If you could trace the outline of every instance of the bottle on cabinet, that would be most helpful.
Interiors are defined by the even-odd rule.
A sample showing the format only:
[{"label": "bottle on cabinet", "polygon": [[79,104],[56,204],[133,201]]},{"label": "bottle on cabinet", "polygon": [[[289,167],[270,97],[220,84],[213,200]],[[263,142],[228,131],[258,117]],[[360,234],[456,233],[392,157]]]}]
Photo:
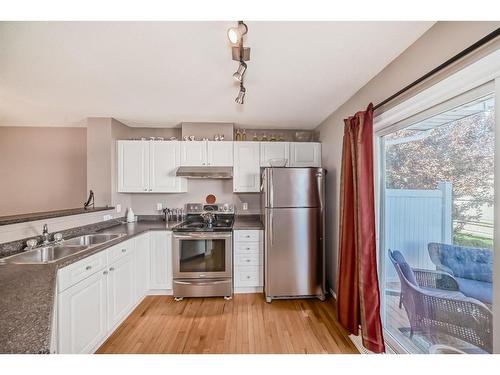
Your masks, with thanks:
[{"label": "bottle on cabinet", "polygon": [[246,131],[244,128],[241,135],[241,140],[244,141],[246,141]]}]

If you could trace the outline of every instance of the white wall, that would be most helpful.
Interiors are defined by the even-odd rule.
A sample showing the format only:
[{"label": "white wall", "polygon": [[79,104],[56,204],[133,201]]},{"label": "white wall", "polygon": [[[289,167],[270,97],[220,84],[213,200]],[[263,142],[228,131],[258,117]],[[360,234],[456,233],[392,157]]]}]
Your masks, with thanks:
[{"label": "white wall", "polygon": [[376,104],[393,94],[494,30],[500,26],[500,22],[438,22],[412,45],[340,107],[321,123],[316,129],[320,133],[319,138],[322,143],[322,162],[324,167],[328,169],[327,182],[327,227],[326,231],[327,239],[327,273],[328,283],[335,289],[336,285],[338,242],[340,171],[343,133],[343,119],[355,114],[358,110],[364,110],[370,102]]}]

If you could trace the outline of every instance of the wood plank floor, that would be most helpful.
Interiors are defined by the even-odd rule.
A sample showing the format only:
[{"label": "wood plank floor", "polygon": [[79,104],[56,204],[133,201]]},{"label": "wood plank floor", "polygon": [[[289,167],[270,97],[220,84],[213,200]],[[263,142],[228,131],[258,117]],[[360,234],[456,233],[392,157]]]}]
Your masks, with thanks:
[{"label": "wood plank floor", "polygon": [[170,296],[148,296],[142,302],[99,349],[96,353],[199,353],[268,353],[272,354],[287,353],[359,353],[335,318],[335,308],[334,301],[330,299],[324,302],[314,299],[290,300],[276,300],[267,305],[262,294],[238,294],[230,301],[226,301],[221,298],[192,298],[177,302]]}]

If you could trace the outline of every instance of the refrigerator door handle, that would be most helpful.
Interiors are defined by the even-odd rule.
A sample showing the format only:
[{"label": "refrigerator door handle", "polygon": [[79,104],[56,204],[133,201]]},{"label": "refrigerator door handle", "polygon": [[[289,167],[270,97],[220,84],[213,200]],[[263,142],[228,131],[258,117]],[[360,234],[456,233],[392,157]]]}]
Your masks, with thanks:
[{"label": "refrigerator door handle", "polygon": [[273,170],[271,167],[269,170],[269,180],[268,184],[269,196],[269,205],[270,207],[274,207],[274,195],[273,176]]},{"label": "refrigerator door handle", "polygon": [[273,216],[273,211],[271,208],[270,213],[270,230],[269,230],[271,246],[272,245],[274,244],[274,233]]}]

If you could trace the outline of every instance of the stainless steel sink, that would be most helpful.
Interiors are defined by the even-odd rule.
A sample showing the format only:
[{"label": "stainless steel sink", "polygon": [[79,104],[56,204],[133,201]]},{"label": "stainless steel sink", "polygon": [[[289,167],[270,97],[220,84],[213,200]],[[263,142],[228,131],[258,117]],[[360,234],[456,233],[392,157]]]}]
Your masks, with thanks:
[{"label": "stainless steel sink", "polygon": [[88,247],[104,243],[115,239],[124,235],[122,234],[91,234],[87,235],[84,235],[65,240],[61,243],[66,246],[84,246]]},{"label": "stainless steel sink", "polygon": [[52,244],[0,259],[0,263],[23,264],[36,264],[51,263],[104,243],[114,240],[125,235],[126,234],[110,234],[101,233],[95,234],[84,235],[66,240],[56,244]]},{"label": "stainless steel sink", "polygon": [[25,264],[29,264],[50,263],[74,254],[84,250],[89,247],[83,246],[64,246],[56,245],[54,246],[50,246],[38,248],[28,251],[11,256],[7,258],[1,259],[6,263]]}]

